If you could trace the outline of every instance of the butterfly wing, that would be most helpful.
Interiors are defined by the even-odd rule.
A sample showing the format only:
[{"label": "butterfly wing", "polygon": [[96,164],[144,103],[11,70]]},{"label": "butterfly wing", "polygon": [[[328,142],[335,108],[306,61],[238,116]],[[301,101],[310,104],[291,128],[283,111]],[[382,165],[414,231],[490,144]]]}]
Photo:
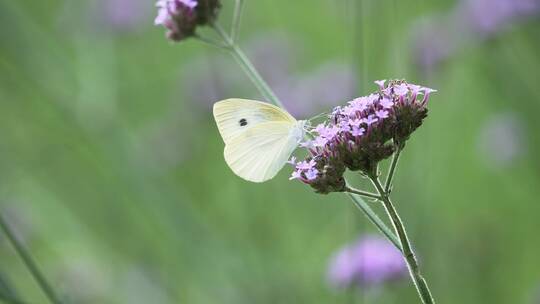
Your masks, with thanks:
[{"label": "butterfly wing", "polygon": [[228,144],[239,135],[252,127],[265,122],[286,122],[293,124],[297,122],[295,118],[285,111],[278,107],[267,103],[257,101],[242,99],[227,99],[214,104],[213,111],[214,117],[221,135],[225,143]]},{"label": "butterfly wing", "polygon": [[226,146],[224,152],[225,160],[234,173],[246,180],[254,182],[263,182],[272,178],[279,172],[297,146],[303,132],[301,124],[280,121],[276,122],[274,121],[259,124],[250,128],[229,142]]}]

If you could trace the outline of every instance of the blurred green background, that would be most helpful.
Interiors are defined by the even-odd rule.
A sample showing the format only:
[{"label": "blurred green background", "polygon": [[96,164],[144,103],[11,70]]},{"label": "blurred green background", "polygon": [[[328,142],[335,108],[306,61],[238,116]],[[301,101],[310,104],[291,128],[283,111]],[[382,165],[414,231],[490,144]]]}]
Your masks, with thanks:
[{"label": "blurred green background", "polygon": [[[407,279],[384,286],[374,302],[364,289],[338,290],[329,287],[326,277],[328,259],[339,247],[374,229],[343,194],[317,195],[301,183],[288,181],[289,167],[282,171],[278,177],[264,184],[250,184],[233,175],[222,158],[223,145],[210,112],[212,102],[229,97],[261,97],[229,55],[191,39],[176,45],[164,39],[164,29],[153,26],[154,1],[118,0],[72,1],[50,0],[0,0],[0,208],[59,294],[69,303],[418,303],[417,295]],[[401,78],[437,89],[430,102],[430,116],[409,142],[397,173],[393,195],[404,219],[438,303],[532,303],[540,285],[539,188],[540,112],[540,24],[533,14],[521,14],[496,30],[475,32],[459,17],[460,1],[394,0],[298,0],[247,0],[240,41],[257,66],[301,119],[346,102],[345,96],[365,95],[376,89],[374,79]],[[29,303],[48,303],[6,238],[0,238],[0,275],[3,283]],[[423,47],[445,55],[435,64],[421,64]],[[224,0],[220,22],[227,27],[232,14],[233,0]],[[331,101],[309,104],[323,93]],[[333,71],[344,78],[328,76]]]}]

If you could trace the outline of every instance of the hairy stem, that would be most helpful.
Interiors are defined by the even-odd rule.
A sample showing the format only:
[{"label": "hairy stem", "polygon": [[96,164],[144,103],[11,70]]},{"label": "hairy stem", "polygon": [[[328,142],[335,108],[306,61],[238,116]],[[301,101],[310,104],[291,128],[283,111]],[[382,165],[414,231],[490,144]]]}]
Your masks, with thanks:
[{"label": "hairy stem", "polygon": [[381,200],[387,213],[391,220],[396,233],[398,235],[404,258],[407,264],[410,275],[418,292],[419,296],[424,304],[433,304],[434,300],[427,284],[420,272],[417,260],[413,251],[408,237],[403,223],[390,199],[388,192],[385,191],[381,183],[376,175],[369,176],[369,177],[381,196]]},{"label": "hairy stem", "polygon": [[350,186],[346,186],[345,188],[345,192],[347,192],[361,196],[362,196],[379,200],[381,199],[380,195],[357,189]]},{"label": "hairy stem", "polygon": [[401,148],[397,148],[399,149],[394,153],[390,167],[387,178],[385,184],[384,190],[386,193],[390,193],[392,185],[392,182],[395,172],[399,159],[401,151]]},{"label": "hairy stem", "polygon": [[0,215],[0,227],[5,234],[12,245],[15,249],[17,253],[20,257],[29,271],[40,287],[50,302],[54,304],[60,304],[61,302],[57,296],[54,290],[48,282],[36,264],[27,250],[23,245],[17,238],[1,214]]}]

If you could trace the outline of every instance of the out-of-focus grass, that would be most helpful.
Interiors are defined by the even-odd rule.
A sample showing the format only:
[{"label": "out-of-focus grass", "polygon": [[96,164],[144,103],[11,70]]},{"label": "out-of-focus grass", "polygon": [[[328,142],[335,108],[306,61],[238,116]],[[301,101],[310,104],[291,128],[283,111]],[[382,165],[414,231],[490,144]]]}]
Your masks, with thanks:
[{"label": "out-of-focus grass", "polygon": [[[192,61],[219,52],[190,41],[175,46],[163,39],[163,30],[152,27],[153,3],[146,5],[148,20],[132,30],[115,30],[102,21],[90,4],[65,1],[5,1],[0,1],[0,181],[1,207],[14,222],[29,249],[59,292],[75,303],[348,303],[355,298],[362,304],[362,293],[331,291],[325,282],[326,262],[333,251],[360,233],[374,230],[342,195],[317,196],[298,182],[288,182],[286,170],[268,184],[248,184],[233,175],[222,160],[222,144],[210,114],[183,97],[189,88],[180,81],[181,70]],[[370,81],[382,78],[403,78],[439,89],[431,101],[429,118],[408,144],[395,181],[395,199],[406,223],[436,297],[443,303],[525,303],[540,282],[538,223],[538,123],[540,65],[537,21],[528,23],[455,55],[427,79],[417,72],[410,59],[409,30],[418,17],[451,7],[452,1],[363,1],[366,13],[356,1],[247,1],[242,37],[243,44],[268,31],[280,31],[291,37],[303,52],[297,68],[307,70],[329,59],[353,64],[361,78],[359,96],[375,88]],[[523,153],[509,165],[491,165],[487,156],[479,152],[478,143],[483,124],[492,114],[514,112],[524,127]],[[46,302],[4,237],[0,239],[0,273],[9,279],[20,295],[33,304]],[[416,295],[407,280],[385,288],[380,303],[417,303]],[[230,15],[231,1],[224,1],[225,19]],[[223,72],[227,76],[241,73],[240,68]],[[247,81],[246,91],[255,92]]]}]

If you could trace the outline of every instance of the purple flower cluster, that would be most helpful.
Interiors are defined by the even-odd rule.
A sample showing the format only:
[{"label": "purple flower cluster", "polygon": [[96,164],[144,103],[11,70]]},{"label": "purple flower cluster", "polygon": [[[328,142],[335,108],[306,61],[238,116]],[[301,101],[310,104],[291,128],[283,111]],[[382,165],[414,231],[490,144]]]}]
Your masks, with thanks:
[{"label": "purple flower cluster", "polygon": [[193,36],[198,25],[206,25],[211,23],[215,20],[218,11],[221,5],[219,0],[209,0],[200,2],[197,0],[158,0],[156,6],[158,9],[158,14],[154,21],[155,25],[163,25],[167,30],[167,38],[174,41],[180,41],[186,38]]},{"label": "purple flower cluster", "polygon": [[335,253],[331,259],[328,271],[328,279],[331,285],[337,287],[348,287],[357,284],[364,286],[371,286],[380,284],[403,277],[407,274],[407,267],[400,252],[390,243],[386,240],[377,236],[367,236],[360,239],[354,243],[346,246]]},{"label": "purple flower cluster", "polygon": [[366,175],[374,175],[378,162],[391,156],[396,149],[402,149],[406,141],[412,132],[421,125],[423,120],[427,115],[426,105],[430,95],[435,90],[401,81],[390,81],[387,85],[385,80],[375,82],[379,87],[378,92],[354,99],[344,106],[335,108],[327,121],[316,126],[311,132],[315,139],[302,144],[309,151],[306,159],[297,163],[294,159],[295,168],[290,179],[298,179],[311,186],[319,193],[339,192],[344,190],[345,184],[343,177],[344,170],[360,171]]}]

